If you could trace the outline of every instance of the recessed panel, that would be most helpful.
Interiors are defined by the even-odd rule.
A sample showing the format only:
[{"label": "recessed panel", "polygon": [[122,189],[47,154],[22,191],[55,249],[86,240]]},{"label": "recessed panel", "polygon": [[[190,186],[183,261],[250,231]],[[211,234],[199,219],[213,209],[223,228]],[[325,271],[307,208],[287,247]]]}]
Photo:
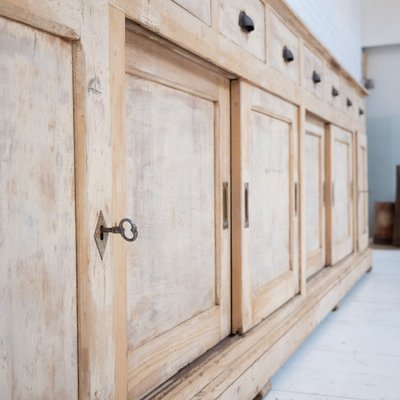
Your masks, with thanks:
[{"label": "recessed panel", "polygon": [[70,43],[40,31],[0,17],[0,222],[0,398],[8,399],[76,399],[78,394],[76,274],[76,247],[74,173],[73,92],[72,85],[72,49]]},{"label": "recessed panel", "polygon": [[137,346],[146,342],[211,307],[215,304],[215,284],[214,179],[214,103],[191,94],[152,81],[126,75],[126,140],[127,146],[126,159],[128,176],[126,189],[128,215],[134,215],[139,229],[139,237],[128,253],[128,320],[129,346]]},{"label": "recessed panel", "polygon": [[335,140],[334,145],[334,156],[335,160],[334,173],[334,206],[333,210],[334,226],[335,227],[333,235],[335,241],[339,241],[346,240],[351,234],[350,201],[349,202],[351,194],[350,191],[350,148],[349,143],[339,140]]},{"label": "recessed panel", "polygon": [[253,290],[257,289],[290,269],[290,195],[289,191],[290,179],[290,164],[289,159],[290,137],[290,124],[261,113],[252,111],[251,116],[251,179],[252,185],[250,189],[250,227],[251,231],[250,254],[252,268]]},{"label": "recessed panel", "polygon": [[321,248],[323,244],[321,242],[322,236],[321,227],[321,209],[322,211],[321,186],[322,181],[321,172],[321,159],[323,156],[322,151],[323,149],[321,144],[322,138],[307,132],[305,142],[305,150],[306,154],[305,159],[306,183],[306,249],[307,255],[310,255]]}]

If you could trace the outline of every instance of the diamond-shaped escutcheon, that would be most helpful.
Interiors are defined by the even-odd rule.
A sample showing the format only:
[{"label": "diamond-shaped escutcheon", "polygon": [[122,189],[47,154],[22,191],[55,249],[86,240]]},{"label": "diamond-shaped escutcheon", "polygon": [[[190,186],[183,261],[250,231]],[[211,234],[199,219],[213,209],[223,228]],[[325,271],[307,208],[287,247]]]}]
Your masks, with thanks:
[{"label": "diamond-shaped escutcheon", "polygon": [[100,211],[96,227],[94,236],[96,243],[101,259],[103,259],[103,257],[106,247],[109,233],[107,232],[101,232],[101,227],[107,227],[107,223],[106,222],[103,214],[102,211]]}]

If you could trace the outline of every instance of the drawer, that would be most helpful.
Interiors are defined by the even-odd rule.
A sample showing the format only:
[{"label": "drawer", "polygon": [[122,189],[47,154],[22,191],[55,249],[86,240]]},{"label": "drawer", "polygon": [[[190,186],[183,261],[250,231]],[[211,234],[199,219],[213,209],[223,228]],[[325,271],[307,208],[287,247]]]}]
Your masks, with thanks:
[{"label": "drawer", "polygon": [[[260,0],[219,0],[219,25],[221,34],[235,43],[261,60],[265,61],[265,4]],[[243,11],[253,22],[255,30],[249,31],[239,26],[239,17]]]},{"label": "drawer", "polygon": [[341,99],[342,109],[345,113],[353,117],[355,108],[356,108],[354,94],[355,96],[354,90],[347,81],[342,80],[342,86],[343,96]]},{"label": "drawer", "polygon": [[328,104],[338,109],[341,109],[341,102],[343,97],[343,93],[341,93],[341,84],[340,79],[337,73],[330,67],[326,67],[325,74],[325,98]]},{"label": "drawer", "polygon": [[354,115],[357,121],[364,122],[365,120],[365,105],[364,98],[361,96],[356,94],[355,97],[355,106]]},{"label": "drawer", "polygon": [[288,27],[271,8],[269,15],[269,26],[267,60],[270,66],[284,75],[291,80],[297,83],[299,82],[299,37],[291,30]]},{"label": "drawer", "polygon": [[324,63],[321,58],[320,58],[305,45],[304,48],[304,75],[305,73],[304,82],[305,88],[316,96],[322,99],[324,98],[324,86],[325,78],[324,67]]},{"label": "drawer", "polygon": [[174,0],[175,4],[176,3],[203,22],[210,26],[211,26],[211,0],[195,0],[197,1],[189,0]]}]

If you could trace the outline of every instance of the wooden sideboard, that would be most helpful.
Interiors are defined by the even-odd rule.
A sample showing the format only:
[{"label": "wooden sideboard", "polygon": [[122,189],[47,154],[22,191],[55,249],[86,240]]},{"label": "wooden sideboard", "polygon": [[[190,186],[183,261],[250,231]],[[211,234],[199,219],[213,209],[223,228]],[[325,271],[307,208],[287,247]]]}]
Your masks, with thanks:
[{"label": "wooden sideboard", "polygon": [[[367,142],[365,132],[364,98],[367,92],[335,59],[282,0],[22,0],[3,0],[0,4],[0,68],[2,72],[0,160],[1,201],[0,206],[0,284],[2,320],[0,324],[0,392],[4,398],[61,399],[253,399],[300,344],[372,265],[368,228]],[[136,223],[139,234],[135,242],[126,242],[119,234],[100,235],[100,225],[115,226],[126,216]]]}]

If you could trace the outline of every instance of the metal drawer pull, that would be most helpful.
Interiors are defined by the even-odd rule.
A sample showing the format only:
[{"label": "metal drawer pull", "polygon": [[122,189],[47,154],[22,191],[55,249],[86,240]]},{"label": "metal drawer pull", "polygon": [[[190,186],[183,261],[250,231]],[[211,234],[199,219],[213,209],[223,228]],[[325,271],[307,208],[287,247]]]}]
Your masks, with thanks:
[{"label": "metal drawer pull", "polygon": [[249,183],[245,183],[244,186],[244,227],[247,228],[249,227]]},{"label": "metal drawer pull", "polygon": [[251,17],[248,16],[245,12],[246,11],[241,11],[239,15],[239,26],[244,30],[248,32],[250,32],[254,30],[255,28],[254,23]]},{"label": "metal drawer pull", "polygon": [[361,108],[359,108],[359,114],[360,116],[364,115],[364,110]]},{"label": "metal drawer pull", "polygon": [[347,106],[347,107],[351,107],[353,103],[352,102],[348,97],[346,102]]},{"label": "metal drawer pull", "polygon": [[333,97],[337,97],[339,94],[339,93],[338,89],[333,86],[332,87],[332,95]]},{"label": "metal drawer pull", "polygon": [[291,50],[289,49],[285,46],[283,49],[283,51],[282,55],[285,62],[288,63],[294,61],[294,56]]},{"label": "metal drawer pull", "polygon": [[319,74],[314,70],[312,75],[312,79],[314,83],[319,83],[321,82],[321,78]]},{"label": "metal drawer pull", "polygon": [[228,182],[224,182],[223,185],[223,229],[228,229],[229,227],[229,221],[228,212],[229,214],[228,207],[228,191],[229,187]]}]

